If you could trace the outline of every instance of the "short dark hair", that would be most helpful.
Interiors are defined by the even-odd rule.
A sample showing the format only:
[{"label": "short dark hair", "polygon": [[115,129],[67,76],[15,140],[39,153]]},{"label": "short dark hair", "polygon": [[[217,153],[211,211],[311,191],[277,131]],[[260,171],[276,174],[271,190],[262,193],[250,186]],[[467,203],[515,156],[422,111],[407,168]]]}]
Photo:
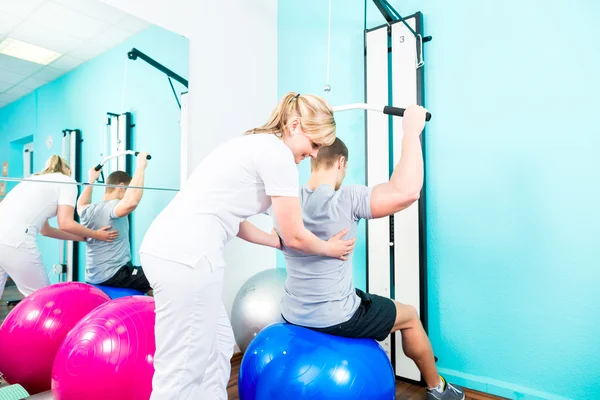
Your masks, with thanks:
[{"label": "short dark hair", "polygon": [[332,167],[335,162],[342,156],[348,161],[348,151],[347,147],[341,139],[336,138],[332,145],[326,146],[320,148],[316,159],[311,159],[311,170],[315,171],[323,167],[328,168]]},{"label": "short dark hair", "polygon": [[[106,184],[115,185],[123,184],[126,186],[130,184],[132,178],[127,172],[118,170],[111,173],[106,180]],[[111,187],[107,187],[105,191],[110,192],[116,188]]]}]

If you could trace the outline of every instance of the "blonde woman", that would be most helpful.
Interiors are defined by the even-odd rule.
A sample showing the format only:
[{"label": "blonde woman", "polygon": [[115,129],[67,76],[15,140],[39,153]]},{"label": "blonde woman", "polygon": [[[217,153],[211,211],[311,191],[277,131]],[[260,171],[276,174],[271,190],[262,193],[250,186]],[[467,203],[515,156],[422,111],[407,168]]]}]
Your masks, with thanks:
[{"label": "blonde woman", "polygon": [[[15,282],[19,291],[26,297],[35,291],[50,284],[36,241],[37,234],[62,240],[84,241],[86,237],[110,242],[118,236],[118,231],[110,231],[108,226],[95,231],[84,227],[74,221],[74,210],[77,194],[77,188],[74,180],[70,177],[71,171],[66,161],[58,155],[53,155],[49,159],[44,170],[24,180],[14,187],[0,204],[0,298],[3,292],[8,274]],[[48,226],[48,219],[57,216],[59,229]]]},{"label": "blonde woman", "polygon": [[151,225],[141,245],[141,259],[154,292],[156,304],[156,347],[152,399],[227,399],[226,387],[230,376],[230,361],[234,345],[233,332],[221,299],[225,264],[222,250],[233,237],[256,240],[256,235],[263,235],[272,247],[280,247],[278,236],[259,231],[244,220],[248,217],[265,212],[270,206],[282,239],[286,246],[307,253],[343,259],[353,250],[354,240],[340,240],[345,231],[324,242],[304,228],[300,206],[297,164],[307,157],[316,157],[320,147],[334,143],[336,129],[332,110],[324,100],[316,96],[288,93],[281,101],[266,124],[220,146],[203,159],[180,192]]}]

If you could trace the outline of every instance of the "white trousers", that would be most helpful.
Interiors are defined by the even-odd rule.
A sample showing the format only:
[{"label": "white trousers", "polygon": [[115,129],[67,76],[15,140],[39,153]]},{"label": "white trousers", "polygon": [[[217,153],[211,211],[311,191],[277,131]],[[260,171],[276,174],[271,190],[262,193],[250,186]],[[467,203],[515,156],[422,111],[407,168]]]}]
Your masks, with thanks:
[{"label": "white trousers", "polygon": [[227,400],[227,386],[230,376],[230,361],[235,344],[235,340],[229,319],[221,299],[223,283],[224,266],[214,266],[205,257],[194,268],[178,263],[162,259],[141,253],[141,260],[146,275],[153,290],[156,307],[156,322],[155,329],[156,351],[154,361],[155,370],[151,400]]},{"label": "white trousers", "polygon": [[8,274],[13,279],[20,293],[27,296],[39,289],[50,285],[49,279],[38,249],[24,249],[0,244],[0,299],[2,296]]}]

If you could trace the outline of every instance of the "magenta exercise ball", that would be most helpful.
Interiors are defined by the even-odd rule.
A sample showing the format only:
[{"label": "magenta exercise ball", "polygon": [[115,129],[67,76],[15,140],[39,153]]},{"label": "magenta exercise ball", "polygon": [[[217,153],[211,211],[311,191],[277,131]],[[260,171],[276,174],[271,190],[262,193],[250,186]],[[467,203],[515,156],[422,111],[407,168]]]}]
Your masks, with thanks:
[{"label": "magenta exercise ball", "polygon": [[84,283],[72,282],[51,285],[38,290],[21,301],[7,316],[0,328],[0,372],[10,384],[21,384],[31,395],[51,389],[51,372],[56,353],[67,334],[84,316],[100,305],[107,302],[111,299],[99,289]]},{"label": "magenta exercise ball", "polygon": [[79,322],[66,337],[57,354],[52,371],[52,391],[56,400],[104,400],[109,399],[148,400],[152,390],[152,379],[154,372],[153,362],[155,350],[154,326],[155,322],[155,305],[153,297],[143,296],[130,296],[113,300],[96,309]]}]

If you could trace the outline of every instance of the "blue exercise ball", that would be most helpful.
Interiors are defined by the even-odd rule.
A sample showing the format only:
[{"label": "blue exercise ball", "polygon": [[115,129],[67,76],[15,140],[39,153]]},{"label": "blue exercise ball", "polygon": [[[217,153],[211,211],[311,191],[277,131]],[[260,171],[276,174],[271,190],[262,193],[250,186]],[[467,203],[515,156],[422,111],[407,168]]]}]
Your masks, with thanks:
[{"label": "blue exercise ball", "polygon": [[98,285],[91,285],[100,289],[112,299],[115,299],[128,296],[132,296],[139,295],[143,296],[145,294],[138,290],[127,288],[122,288],[106,286]]},{"label": "blue exercise ball", "polygon": [[359,399],[364,400],[388,400],[395,399],[395,376],[389,360],[383,349],[374,339],[354,339],[339,337],[284,323],[277,323],[266,328],[259,333],[250,344],[243,357],[239,373],[238,386],[240,400],[255,400],[284,398],[288,400],[296,399],[345,400]]}]

